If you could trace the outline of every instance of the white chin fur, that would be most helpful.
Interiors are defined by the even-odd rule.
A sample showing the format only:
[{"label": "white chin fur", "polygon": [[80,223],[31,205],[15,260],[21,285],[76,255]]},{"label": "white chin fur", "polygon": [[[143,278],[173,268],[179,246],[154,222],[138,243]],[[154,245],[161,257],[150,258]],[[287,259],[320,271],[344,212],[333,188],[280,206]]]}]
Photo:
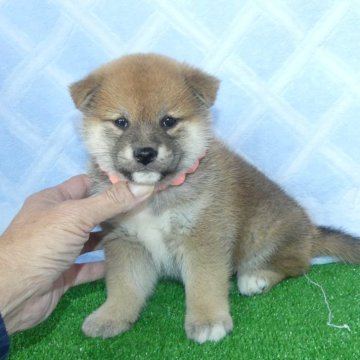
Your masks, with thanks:
[{"label": "white chin fur", "polygon": [[152,185],[156,183],[156,182],[160,180],[161,176],[158,172],[142,172],[138,171],[140,172],[135,172],[132,174],[132,178],[135,183],[147,185]]}]

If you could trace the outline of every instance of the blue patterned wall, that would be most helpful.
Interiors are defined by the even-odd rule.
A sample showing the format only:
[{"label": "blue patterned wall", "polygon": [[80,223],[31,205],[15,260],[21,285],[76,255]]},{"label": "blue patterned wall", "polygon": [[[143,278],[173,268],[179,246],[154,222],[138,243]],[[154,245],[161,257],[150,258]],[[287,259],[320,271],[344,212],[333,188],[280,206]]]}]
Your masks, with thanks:
[{"label": "blue patterned wall", "polygon": [[79,114],[75,110],[67,91],[67,86],[104,62],[129,52],[159,52],[196,65],[218,76],[223,81],[214,112],[216,130],[232,147],[278,182],[304,205],[318,223],[337,226],[360,235],[360,0],[168,0],[81,0],[0,0],[0,231],[6,227],[26,196],[35,191],[54,184],[86,169],[86,157],[78,135]]}]

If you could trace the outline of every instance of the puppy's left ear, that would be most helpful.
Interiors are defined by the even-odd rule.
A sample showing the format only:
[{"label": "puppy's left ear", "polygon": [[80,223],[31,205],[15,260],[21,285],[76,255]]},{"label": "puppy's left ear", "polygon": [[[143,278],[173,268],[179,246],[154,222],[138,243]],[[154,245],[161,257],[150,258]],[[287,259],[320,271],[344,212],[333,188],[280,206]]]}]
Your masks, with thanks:
[{"label": "puppy's left ear", "polygon": [[70,93],[73,100],[77,108],[82,111],[86,109],[86,108],[94,97],[101,84],[101,77],[98,73],[94,73],[89,75],[85,78],[70,85]]},{"label": "puppy's left ear", "polygon": [[189,87],[196,98],[204,105],[209,108],[214,104],[219,86],[220,82],[217,78],[189,65],[184,64],[183,68],[183,72],[185,77],[185,81]]}]

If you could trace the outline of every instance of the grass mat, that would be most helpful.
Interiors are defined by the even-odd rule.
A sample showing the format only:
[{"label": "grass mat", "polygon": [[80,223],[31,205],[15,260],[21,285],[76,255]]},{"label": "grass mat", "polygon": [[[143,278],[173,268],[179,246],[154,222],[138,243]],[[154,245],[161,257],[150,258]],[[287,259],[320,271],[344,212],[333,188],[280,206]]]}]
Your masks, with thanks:
[{"label": "grass mat", "polygon": [[338,264],[314,266],[308,276],[321,285],[326,293],[334,317],[333,322],[338,325],[347,324],[351,327],[351,331],[332,328],[327,325],[328,311],[320,288],[313,285],[304,277],[285,280],[268,293],[252,297],[240,296],[237,290],[235,279],[232,281],[230,298],[234,327],[233,332],[221,342],[199,345],[186,339],[183,327],[184,319],[184,291],[181,284],[170,282],[161,282],[145,308],[139,320],[131,330],[120,336],[106,340],[86,338],[80,330],[84,318],[99,306],[105,300],[105,287],[102,281],[74,288],[65,295],[55,311],[48,320],[35,328],[12,336],[10,360],[51,359],[216,359],[257,359],[261,360],[288,359],[314,360],[329,359],[360,359],[360,323],[359,316],[360,306],[359,267]]}]

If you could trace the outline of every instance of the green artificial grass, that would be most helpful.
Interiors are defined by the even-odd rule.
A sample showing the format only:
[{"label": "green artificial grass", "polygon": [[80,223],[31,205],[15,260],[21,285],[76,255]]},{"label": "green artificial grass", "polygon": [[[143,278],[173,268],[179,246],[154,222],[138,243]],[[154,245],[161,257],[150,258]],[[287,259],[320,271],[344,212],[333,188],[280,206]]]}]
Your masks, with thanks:
[{"label": "green artificial grass", "polygon": [[360,359],[360,286],[360,267],[338,264],[313,267],[308,275],[313,280],[321,284],[326,293],[334,317],[333,322],[338,325],[347,324],[351,327],[351,332],[327,326],[328,312],[321,290],[310,283],[305,277],[285,280],[268,293],[252,297],[240,296],[237,290],[235,278],[232,282],[230,298],[234,327],[233,332],[221,342],[200,345],[188,340],[183,329],[184,317],[184,291],[181,284],[170,282],[161,282],[145,308],[139,320],[131,330],[120,336],[106,340],[87,338],[81,333],[81,325],[86,316],[98,307],[105,300],[105,287],[102,281],[74,288],[65,295],[56,310],[47,321],[35,328],[13,336],[10,360],[51,359],[217,359],[257,359],[261,360],[288,359],[314,360],[329,359]]}]

